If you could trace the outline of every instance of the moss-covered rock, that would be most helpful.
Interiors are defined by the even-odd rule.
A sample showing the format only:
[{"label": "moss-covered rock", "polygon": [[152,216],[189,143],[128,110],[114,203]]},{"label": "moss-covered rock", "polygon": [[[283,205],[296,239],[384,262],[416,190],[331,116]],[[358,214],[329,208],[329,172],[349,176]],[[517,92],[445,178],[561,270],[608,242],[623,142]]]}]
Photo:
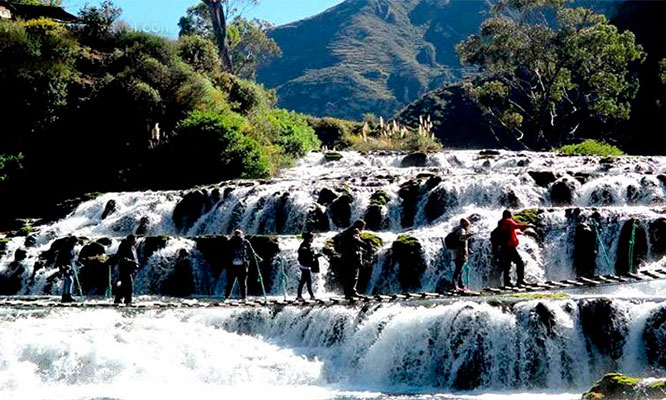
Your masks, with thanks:
[{"label": "moss-covered rock", "polygon": [[317,203],[324,206],[327,206],[333,202],[338,196],[338,195],[334,190],[327,188],[323,188],[320,192],[318,198]]},{"label": "moss-covered rock", "polygon": [[[329,260],[329,268],[327,272],[326,286],[327,290],[339,293],[342,293],[346,267],[342,255],[343,238],[344,232],[326,241],[323,252]],[[360,269],[357,289],[359,293],[365,293],[371,277],[375,265],[377,261],[377,256],[384,243],[380,237],[374,234],[368,232],[364,232],[359,236],[368,244],[363,253],[363,264]]]},{"label": "moss-covered rock", "polygon": [[333,162],[340,161],[343,157],[343,155],[339,153],[335,152],[328,152],[324,154],[324,160],[327,162]]},{"label": "moss-covered rock", "polygon": [[628,400],[651,399],[662,399],[666,397],[666,380],[660,380],[647,383],[641,379],[629,377],[619,373],[608,373],[600,380],[588,391],[583,394],[582,400]]},{"label": "moss-covered rock", "polygon": [[330,204],[329,209],[331,219],[335,225],[341,228],[345,228],[351,226],[351,221],[353,198],[352,196],[347,194],[343,194]]},{"label": "moss-covered rock", "polygon": [[402,289],[405,291],[418,290],[421,286],[421,277],[427,266],[425,253],[421,244],[417,238],[409,235],[400,235],[393,244],[391,251],[393,267],[398,269],[398,279]]},{"label": "moss-covered rock", "polygon": [[628,319],[624,312],[616,306],[614,302],[608,299],[602,298],[597,299],[586,299],[579,304],[581,325],[587,339],[598,349],[601,354],[609,355],[612,359],[617,360],[622,356],[624,346],[628,332]]},{"label": "moss-covered rock", "polygon": [[420,179],[413,179],[406,182],[401,185],[398,194],[402,201],[402,207],[401,224],[404,229],[414,225],[414,219],[416,215],[419,201],[423,193],[422,183]]},{"label": "moss-covered rock", "polygon": [[305,226],[305,230],[311,232],[328,232],[330,229],[330,224],[328,216],[325,209],[318,205],[314,205],[308,213]]},{"label": "moss-covered rock", "polygon": [[384,210],[390,199],[387,193],[383,190],[379,190],[372,194],[369,205],[366,211],[364,219],[369,230],[378,231],[384,227]]}]

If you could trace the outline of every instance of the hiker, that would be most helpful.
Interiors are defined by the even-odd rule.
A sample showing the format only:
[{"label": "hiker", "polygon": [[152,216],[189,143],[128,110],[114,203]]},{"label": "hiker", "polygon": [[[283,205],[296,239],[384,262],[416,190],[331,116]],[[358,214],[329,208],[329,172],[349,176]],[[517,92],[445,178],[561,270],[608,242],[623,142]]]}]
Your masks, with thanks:
[{"label": "hiker", "polygon": [[244,238],[244,233],[240,230],[236,230],[229,242],[231,250],[231,264],[227,269],[227,278],[225,294],[225,300],[229,299],[237,279],[240,287],[240,295],[241,299],[245,300],[247,296],[247,283],[248,269],[251,261],[250,256],[257,262],[263,261],[256,253],[251,244],[248,240]]},{"label": "hiker", "polygon": [[119,276],[116,285],[116,296],[113,304],[119,304],[124,301],[125,305],[130,305],[132,301],[133,289],[133,277],[139,266],[136,245],[136,237],[130,233],[121,243],[116,254],[115,258],[118,268]]},{"label": "hiker", "polygon": [[503,270],[503,259],[505,252],[505,248],[507,247],[508,239],[507,232],[502,229],[502,220],[499,220],[495,229],[491,232],[490,239],[491,247],[492,265],[493,267],[489,282],[490,287],[496,286],[500,286],[500,276]]},{"label": "hiker", "polygon": [[[72,297],[74,285],[74,271],[72,263],[73,263],[76,256],[74,248],[74,243],[70,251],[57,251],[55,257],[55,265],[58,269],[62,277],[63,282],[62,286],[61,303],[70,303],[74,301],[73,297]],[[74,237],[73,241],[77,241]]]},{"label": "hiker", "polygon": [[363,250],[368,246],[362,239],[360,235],[366,225],[364,220],[357,220],[350,228],[343,232],[342,241],[342,260],[345,271],[343,277],[344,294],[346,299],[350,300],[355,297],[359,297],[357,290],[357,285],[360,272],[363,262]]},{"label": "hiker", "polygon": [[311,300],[315,300],[315,298],[312,286],[312,273],[319,273],[319,259],[322,255],[315,252],[312,246],[314,235],[309,232],[303,233],[303,241],[298,250],[298,259],[301,275],[298,288],[297,297],[297,301],[303,301],[302,293],[303,287],[307,285],[307,289]]},{"label": "hiker", "polygon": [[508,287],[512,287],[510,276],[511,264],[516,263],[517,286],[525,285],[524,276],[524,263],[516,248],[519,244],[518,233],[532,227],[528,224],[523,224],[516,222],[513,218],[513,214],[509,209],[503,212],[503,218],[501,221],[501,228],[507,243],[503,248],[503,253],[501,257],[501,261],[504,278],[504,286]]},{"label": "hiker", "polygon": [[467,263],[469,255],[469,250],[468,241],[473,235],[468,232],[471,225],[470,221],[466,218],[462,218],[459,225],[446,237],[445,241],[446,247],[450,250],[451,256],[454,262],[455,268],[453,276],[453,282],[454,290],[467,290],[463,281],[463,268]]}]

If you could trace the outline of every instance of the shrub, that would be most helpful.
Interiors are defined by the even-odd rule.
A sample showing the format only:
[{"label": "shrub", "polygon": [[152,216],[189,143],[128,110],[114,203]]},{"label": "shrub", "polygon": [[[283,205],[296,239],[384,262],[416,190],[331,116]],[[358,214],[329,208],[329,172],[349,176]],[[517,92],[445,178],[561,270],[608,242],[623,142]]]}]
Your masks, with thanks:
[{"label": "shrub", "polygon": [[277,100],[275,91],[266,89],[260,84],[239,78],[230,74],[222,73],[216,82],[217,86],[223,91],[228,93],[228,100],[233,110],[242,114],[247,114],[258,110],[271,108],[275,106]]},{"label": "shrub", "polygon": [[216,113],[208,111],[195,111],[186,119],[180,122],[177,127],[177,133],[171,144],[177,158],[182,164],[181,171],[187,171],[187,179],[201,183],[212,183],[222,179],[239,178],[256,178],[265,177],[269,174],[270,166],[267,158],[261,146],[256,140],[244,135],[243,131],[247,128],[247,120],[240,115],[232,112]]},{"label": "shrub", "polygon": [[210,39],[197,35],[185,35],[180,38],[177,44],[178,55],[198,72],[205,74],[212,78],[218,76],[221,72],[221,62],[216,45]]},{"label": "shrub", "polygon": [[23,168],[21,162],[23,159],[23,157],[20,153],[18,156],[10,155],[6,155],[0,154],[0,182],[4,181],[9,178],[21,169]]},{"label": "shrub", "polygon": [[349,138],[361,130],[362,125],[356,122],[327,117],[328,118],[321,118],[312,116],[308,116],[307,121],[314,130],[316,135],[325,147],[343,149],[348,147],[352,144]]},{"label": "shrub", "polygon": [[273,110],[266,116],[277,134],[277,143],[284,151],[288,155],[295,158],[302,157],[312,150],[318,149],[321,144],[314,131],[309,125],[305,117],[302,115],[284,110]]},{"label": "shrub", "polygon": [[590,139],[578,144],[566,145],[554,150],[555,152],[563,154],[574,155],[585,155],[608,156],[620,156],[625,154],[622,150],[615,146],[602,142]]}]

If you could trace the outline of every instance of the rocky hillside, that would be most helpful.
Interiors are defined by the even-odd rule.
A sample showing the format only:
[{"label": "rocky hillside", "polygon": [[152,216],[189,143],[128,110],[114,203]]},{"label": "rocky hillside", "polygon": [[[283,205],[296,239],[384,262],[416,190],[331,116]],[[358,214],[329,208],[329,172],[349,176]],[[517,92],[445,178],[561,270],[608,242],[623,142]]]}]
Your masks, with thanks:
[{"label": "rocky hillside", "polygon": [[465,37],[478,29],[489,4],[483,0],[348,0],[312,18],[275,28],[271,34],[281,47],[285,55],[260,71],[259,80],[269,87],[277,89],[281,106],[310,114],[332,116],[350,119],[360,119],[365,112],[389,117],[428,91],[441,87],[444,83],[456,81],[463,75],[455,51],[455,45]]}]

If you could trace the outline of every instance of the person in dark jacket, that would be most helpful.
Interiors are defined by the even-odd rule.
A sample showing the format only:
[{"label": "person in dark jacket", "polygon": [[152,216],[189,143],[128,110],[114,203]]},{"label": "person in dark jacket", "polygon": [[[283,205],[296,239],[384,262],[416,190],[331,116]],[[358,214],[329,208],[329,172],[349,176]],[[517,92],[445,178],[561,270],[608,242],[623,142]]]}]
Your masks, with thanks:
[{"label": "person in dark jacket", "polygon": [[518,286],[525,285],[524,276],[524,263],[517,249],[519,242],[517,234],[531,227],[529,224],[523,224],[519,223],[513,219],[513,215],[511,211],[507,210],[503,214],[503,218],[501,222],[501,228],[508,239],[506,245],[503,249],[502,259],[504,280],[504,286],[508,287],[513,286],[511,282],[510,275],[511,264],[516,263],[517,283]]},{"label": "person in dark jacket", "polygon": [[454,290],[467,290],[463,281],[463,268],[467,263],[469,256],[469,246],[468,241],[473,236],[469,231],[471,224],[469,220],[463,217],[460,222],[459,226],[453,230],[458,245],[455,249],[450,249],[455,268],[453,278]]},{"label": "person in dark jacket", "polygon": [[116,287],[117,291],[114,303],[119,304],[124,301],[126,305],[131,304],[133,292],[133,281],[135,272],[137,271],[139,266],[136,245],[136,237],[130,234],[126,239],[122,241],[117,252],[115,257],[118,268],[119,275]]},{"label": "person in dark jacket", "polygon": [[307,289],[311,300],[315,300],[315,297],[312,286],[312,274],[318,272],[319,272],[319,262],[318,258],[323,255],[316,253],[312,247],[314,236],[312,233],[308,232],[303,234],[303,241],[299,248],[298,253],[299,268],[301,272],[297,295],[297,301],[303,301],[302,293],[303,287],[307,285]]},{"label": "person in dark jacket", "polygon": [[55,264],[61,274],[63,282],[61,300],[62,303],[70,303],[74,301],[73,297],[72,297],[74,285],[74,271],[72,263],[73,263],[76,256],[74,246],[77,238],[71,238],[69,239],[75,243],[70,243],[72,248],[68,251],[63,250],[56,253],[55,260]]},{"label": "person in dark jacket", "polygon": [[244,238],[244,233],[240,230],[236,230],[229,243],[231,251],[231,264],[227,269],[227,278],[225,294],[227,301],[231,295],[235,282],[238,281],[240,288],[240,295],[241,299],[246,299],[247,295],[247,279],[250,262],[254,261],[259,262],[263,261],[256,253],[251,244],[248,240]]},{"label": "person in dark jacket", "polygon": [[368,246],[364,240],[360,237],[361,233],[365,228],[365,222],[362,220],[358,220],[347,230],[343,232],[342,249],[342,259],[345,270],[344,283],[344,294],[346,299],[352,299],[359,296],[357,289],[357,284],[361,268],[363,264],[363,252]]}]

